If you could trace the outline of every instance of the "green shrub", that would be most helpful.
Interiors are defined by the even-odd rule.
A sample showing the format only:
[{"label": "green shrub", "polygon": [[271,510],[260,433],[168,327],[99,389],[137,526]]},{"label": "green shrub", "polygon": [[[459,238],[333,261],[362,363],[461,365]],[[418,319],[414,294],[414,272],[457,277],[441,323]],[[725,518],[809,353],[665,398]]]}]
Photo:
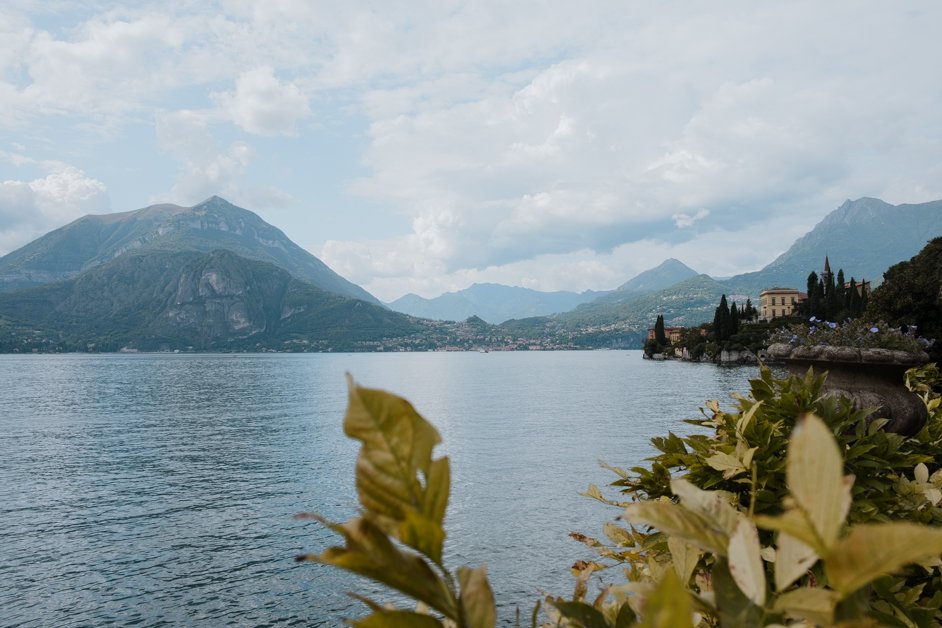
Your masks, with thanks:
[{"label": "green shrub", "polygon": [[[925,428],[913,438],[890,434],[842,401],[822,396],[823,376],[776,379],[765,368],[752,384],[750,397],[737,396],[735,411],[724,412],[716,401],[707,403],[702,418],[689,422],[708,431],[683,437],[672,434],[653,440],[659,452],[647,466],[626,470],[610,467],[624,496],[609,500],[593,485],[586,494],[622,511],[625,524],[605,524],[605,542],[576,533],[572,535],[594,550],[595,558],[575,564],[576,587],[571,599],[548,598],[542,611],[549,625],[587,628],[729,626],[770,626],[798,620],[820,625],[858,625],[922,626],[942,624],[942,528],[929,525],[942,521],[942,411],[935,387],[940,381],[939,371],[932,365],[908,372],[908,385],[925,400],[931,415]],[[340,526],[309,514],[343,536],[347,545],[300,558],[338,566],[388,585],[418,601],[416,610],[392,609],[357,595],[373,612],[353,625],[372,627],[424,626],[493,627],[497,614],[484,569],[459,568],[454,575],[442,564],[443,523],[449,487],[447,458],[431,458],[439,434],[404,400],[384,392],[360,388],[351,382],[345,433],[364,442],[355,468],[362,515]],[[588,596],[592,574],[616,566],[624,568],[625,581]],[[540,622],[538,603],[531,624]]]}]

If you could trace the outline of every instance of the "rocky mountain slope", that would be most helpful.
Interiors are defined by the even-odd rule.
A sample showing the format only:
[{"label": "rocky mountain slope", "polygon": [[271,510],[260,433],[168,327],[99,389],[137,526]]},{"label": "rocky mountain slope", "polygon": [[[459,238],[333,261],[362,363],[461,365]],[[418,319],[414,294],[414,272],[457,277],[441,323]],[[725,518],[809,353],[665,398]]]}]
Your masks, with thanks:
[{"label": "rocky mountain slope", "polygon": [[424,328],[422,322],[371,303],[328,292],[299,279],[274,264],[247,259],[225,249],[207,253],[165,250],[132,252],[95,267],[70,280],[0,295],[0,317],[10,324],[28,324],[73,349],[117,350],[126,347],[148,350],[171,349],[242,349],[256,346],[307,349],[352,349],[365,342],[420,333]]},{"label": "rocky mountain slope", "polygon": [[108,262],[132,251],[185,251],[208,252],[219,249],[229,250],[245,258],[272,263],[323,290],[379,304],[371,294],[335,273],[320,260],[297,245],[278,229],[264,221],[255,213],[235,206],[215,196],[191,208],[165,204],[122,213],[86,216],[51,232],[0,259],[0,291],[7,291],[70,279],[85,271]]},{"label": "rocky mountain slope", "polygon": [[804,289],[809,271],[821,272],[825,255],[830,258],[833,272],[843,268],[847,281],[851,278],[870,280],[876,285],[882,280],[882,275],[891,265],[914,256],[934,237],[942,235],[942,200],[918,204],[892,205],[878,199],[864,197],[854,201],[849,200],[830,213],[809,232],[796,241],[788,250],[759,271],[735,276],[725,282],[732,290],[756,295],[763,289],[777,286]]}]

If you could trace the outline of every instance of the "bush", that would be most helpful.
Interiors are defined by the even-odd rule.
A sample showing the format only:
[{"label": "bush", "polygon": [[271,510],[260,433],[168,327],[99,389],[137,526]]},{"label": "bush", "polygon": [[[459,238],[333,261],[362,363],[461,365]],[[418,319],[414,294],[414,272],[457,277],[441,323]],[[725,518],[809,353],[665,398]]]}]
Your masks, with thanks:
[{"label": "bush", "polygon": [[[913,438],[887,433],[844,401],[822,396],[823,375],[775,380],[766,368],[752,384],[750,397],[736,396],[736,410],[725,413],[715,401],[707,402],[702,418],[689,422],[709,432],[682,437],[670,433],[653,441],[659,452],[647,466],[627,470],[611,467],[624,498],[608,499],[593,485],[585,494],[620,510],[627,525],[605,524],[605,542],[576,533],[572,535],[594,550],[595,558],[575,564],[576,588],[571,599],[547,598],[544,616],[552,625],[591,628],[773,625],[796,620],[822,625],[939,625],[942,621],[941,528],[934,525],[942,521],[942,408],[933,387],[941,381],[938,369],[933,365],[909,371],[907,384],[925,400],[931,415],[925,428]],[[362,597],[373,613],[355,626],[425,626],[490,627],[496,625],[496,607],[483,568],[450,571],[440,562],[449,473],[447,458],[431,458],[439,434],[405,401],[387,393],[360,388],[352,383],[344,431],[364,443],[357,464],[357,484],[363,515],[345,524],[334,524],[310,514],[344,537],[346,545],[299,558],[338,566],[383,583],[419,601],[416,610],[392,609]],[[588,601],[591,574],[615,566],[624,567],[625,583],[605,587]],[[532,614],[532,626],[539,624],[539,603]]]}]

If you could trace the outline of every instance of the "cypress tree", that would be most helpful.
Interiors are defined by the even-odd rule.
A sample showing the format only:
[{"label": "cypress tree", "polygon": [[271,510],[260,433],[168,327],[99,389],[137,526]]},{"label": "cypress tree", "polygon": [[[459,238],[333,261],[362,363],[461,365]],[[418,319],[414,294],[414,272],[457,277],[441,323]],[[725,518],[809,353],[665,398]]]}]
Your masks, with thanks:
[{"label": "cypress tree", "polygon": [[849,288],[846,294],[846,298],[847,304],[846,308],[849,316],[853,318],[859,316],[863,311],[860,296],[855,279],[852,277],[850,281]]},{"label": "cypress tree", "polygon": [[734,300],[730,307],[729,328],[729,332],[728,336],[731,336],[737,334],[739,330],[739,317],[738,308]]},{"label": "cypress tree", "polygon": [[655,334],[655,342],[660,346],[666,345],[667,343],[665,332],[664,325],[663,315],[658,315],[656,319],[655,328],[654,326]]},{"label": "cypress tree", "polygon": [[729,321],[730,313],[725,294],[723,294],[719,306],[716,308],[714,318],[714,330],[716,342],[720,342],[726,339],[729,327]]},{"label": "cypress tree", "polygon": [[801,312],[807,316],[815,315],[817,308],[817,291],[819,283],[819,280],[816,272],[812,271],[807,278],[807,285],[806,289],[807,293],[807,298]]}]

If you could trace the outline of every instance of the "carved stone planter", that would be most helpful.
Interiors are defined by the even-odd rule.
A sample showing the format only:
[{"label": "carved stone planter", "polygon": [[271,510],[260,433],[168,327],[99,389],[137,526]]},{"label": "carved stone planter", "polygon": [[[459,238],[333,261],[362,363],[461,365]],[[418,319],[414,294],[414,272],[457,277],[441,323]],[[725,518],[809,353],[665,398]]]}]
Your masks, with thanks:
[{"label": "carved stone planter", "polygon": [[791,374],[803,376],[810,366],[818,373],[829,372],[824,386],[828,394],[849,398],[855,409],[875,408],[869,419],[886,418],[888,422],[885,429],[892,432],[907,435],[914,435],[925,425],[928,415],[925,405],[920,398],[905,387],[905,371],[928,361],[928,356],[884,349],[859,349],[852,347],[824,346],[803,346],[795,347],[785,344],[773,344],[767,351],[772,358],[783,360]]}]

